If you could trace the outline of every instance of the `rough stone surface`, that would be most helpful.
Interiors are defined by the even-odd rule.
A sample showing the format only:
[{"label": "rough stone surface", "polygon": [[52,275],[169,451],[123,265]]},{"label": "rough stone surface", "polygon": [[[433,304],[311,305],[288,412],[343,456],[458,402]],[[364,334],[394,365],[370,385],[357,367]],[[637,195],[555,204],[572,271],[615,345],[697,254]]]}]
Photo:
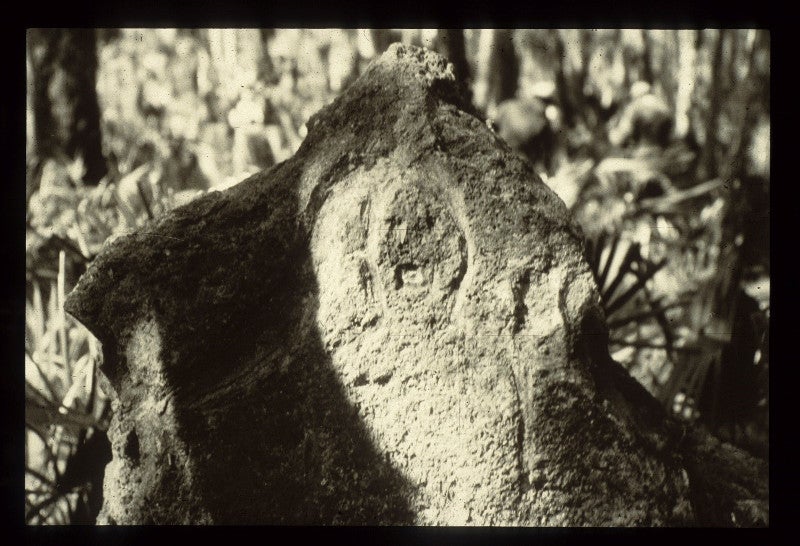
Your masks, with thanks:
[{"label": "rough stone surface", "polygon": [[[685,460],[680,427],[667,420],[654,400],[609,358],[597,291],[581,251],[581,238],[564,205],[471,109],[445,60],[423,49],[394,45],[333,103],[311,119],[307,138],[295,157],[224,192],[208,194],[148,228],[112,243],[96,260],[67,301],[68,310],[104,341],[104,371],[115,394],[112,440],[114,458],[106,470],[102,523],[249,523],[542,525],[635,525],[721,523],[699,518],[696,500],[717,490],[692,481],[701,459]],[[747,486],[732,494],[744,506],[758,500]]]}]

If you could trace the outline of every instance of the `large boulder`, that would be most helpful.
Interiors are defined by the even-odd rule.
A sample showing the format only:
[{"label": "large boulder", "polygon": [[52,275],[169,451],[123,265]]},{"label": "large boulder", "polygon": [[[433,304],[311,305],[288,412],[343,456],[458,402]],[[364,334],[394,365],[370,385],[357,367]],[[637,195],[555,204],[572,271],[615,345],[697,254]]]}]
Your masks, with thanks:
[{"label": "large boulder", "polygon": [[294,157],[223,192],[209,194],[171,213],[154,225],[110,244],[91,266],[67,301],[67,309],[103,340],[105,374],[116,399],[110,432],[114,457],[106,470],[101,523],[498,524],[507,525],[682,524],[698,522],[689,473],[703,464],[685,465],[679,446],[683,431],[664,416],[656,402],[609,358],[597,290],[583,257],[581,237],[562,202],[471,108],[445,59],[426,50],[393,44],[344,94],[310,120],[308,136]]}]

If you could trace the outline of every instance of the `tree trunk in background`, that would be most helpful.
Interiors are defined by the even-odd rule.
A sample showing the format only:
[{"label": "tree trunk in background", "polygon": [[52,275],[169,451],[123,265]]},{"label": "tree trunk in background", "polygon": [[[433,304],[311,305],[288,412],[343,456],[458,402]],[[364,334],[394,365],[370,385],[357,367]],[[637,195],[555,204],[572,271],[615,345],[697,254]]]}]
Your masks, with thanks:
[{"label": "tree trunk in background", "polygon": [[716,176],[717,172],[716,150],[717,149],[719,120],[721,105],[721,94],[722,86],[720,80],[723,70],[723,58],[725,34],[725,30],[718,30],[716,38],[712,63],[712,76],[709,94],[710,103],[706,119],[705,142],[700,163],[699,178],[701,182]]},{"label": "tree trunk in background", "polygon": [[554,30],[556,37],[556,48],[560,61],[556,77],[557,94],[562,110],[564,122],[569,127],[574,128],[578,119],[583,103],[583,89],[586,77],[588,58],[588,37],[585,30]]},{"label": "tree trunk in background", "polygon": [[661,55],[661,73],[658,79],[661,85],[664,97],[671,108],[674,112],[677,87],[678,57],[680,48],[678,32],[674,29],[664,31],[663,40],[663,45]]},{"label": "tree trunk in background", "polygon": [[519,76],[519,65],[513,43],[513,29],[485,29],[480,32],[476,79],[474,89],[475,103],[477,107],[483,110],[490,110],[504,100],[515,97],[517,88]]},{"label": "tree trunk in background", "polygon": [[674,134],[676,138],[683,139],[688,135],[690,126],[690,109],[695,86],[696,36],[696,30],[678,30],[679,50],[677,87],[675,103],[676,107],[675,126]]},{"label": "tree trunk in background", "polygon": [[568,127],[574,127],[574,111],[567,82],[566,71],[568,60],[563,40],[558,30],[551,31],[554,35],[555,44],[558,61],[555,77],[556,91],[556,95],[561,108],[563,119]]},{"label": "tree trunk in background", "polygon": [[647,30],[642,30],[643,50],[643,58],[644,62],[643,71],[643,77],[645,81],[651,84],[654,82],[654,78],[652,64],[652,40]]},{"label": "tree trunk in background", "polygon": [[33,75],[30,46],[29,40],[26,40],[26,149],[26,203],[28,203],[32,193],[37,189],[38,179],[40,178],[35,175],[38,167],[38,154],[35,135],[35,119],[33,101],[34,94]]},{"label": "tree trunk in background", "polygon": [[263,47],[261,31],[256,29],[209,29],[207,33],[212,64],[221,85],[222,95],[225,100],[232,102],[238,100],[242,87],[254,83],[259,75],[259,71],[263,58]]},{"label": "tree trunk in background", "polygon": [[33,100],[34,93],[33,76],[33,71],[31,61],[30,43],[26,40],[26,71],[26,161],[30,162],[33,157],[36,153],[36,145]]},{"label": "tree trunk in background", "polygon": [[408,28],[404,29],[401,29],[401,42],[406,45],[421,45],[421,36],[420,38],[421,30],[419,29],[413,29]]},{"label": "tree trunk in background", "polygon": [[68,162],[82,158],[85,168],[83,183],[95,185],[107,173],[107,167],[102,152],[100,121],[100,112],[96,91],[97,54],[96,50],[95,31],[87,29],[30,29],[27,34],[33,80],[33,118],[37,153],[43,158],[52,158]]},{"label": "tree trunk in background", "polygon": [[495,59],[494,63],[495,73],[498,80],[497,87],[497,103],[515,96],[517,91],[519,74],[519,64],[513,42],[513,30],[505,29],[499,29],[495,34],[494,55]]},{"label": "tree trunk in background", "polygon": [[374,51],[377,56],[383,53],[393,41],[393,36],[390,29],[370,29],[370,35],[372,39]]},{"label": "tree trunk in background", "polygon": [[737,61],[740,62],[743,55],[742,41],[740,39],[740,34],[744,31],[740,30],[731,30],[729,40],[729,50],[727,62],[727,79],[730,85],[734,85],[738,80]]},{"label": "tree trunk in background", "polygon": [[475,80],[473,86],[473,102],[479,109],[485,111],[489,102],[489,86],[493,36],[495,31],[491,29],[484,29],[479,31],[477,41],[477,49],[475,57]]},{"label": "tree trunk in background", "polygon": [[468,84],[471,79],[471,76],[466,56],[464,33],[462,29],[439,29],[438,34],[437,46],[437,51],[450,61],[454,65],[456,78],[464,83]]},{"label": "tree trunk in background", "polygon": [[219,82],[219,86],[211,85],[211,89],[216,87],[221,102],[221,113],[227,113],[227,123],[233,128],[234,140],[231,152],[231,161],[233,172],[238,175],[265,168],[274,163],[274,152],[271,148],[264,133],[264,99],[255,92],[257,82],[263,82],[266,74],[274,71],[274,67],[269,66],[264,50],[264,33],[258,29],[209,29],[207,33],[212,71],[212,79]]}]

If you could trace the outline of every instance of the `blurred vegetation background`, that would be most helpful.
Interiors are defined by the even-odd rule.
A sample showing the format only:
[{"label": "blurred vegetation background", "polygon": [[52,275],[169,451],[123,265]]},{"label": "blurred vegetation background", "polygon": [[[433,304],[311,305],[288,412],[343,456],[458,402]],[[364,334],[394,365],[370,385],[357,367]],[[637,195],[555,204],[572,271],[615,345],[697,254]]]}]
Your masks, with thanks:
[{"label": "blurred vegetation background", "polygon": [[112,452],[105,432],[111,409],[98,369],[103,357],[98,341],[63,311],[63,299],[104,244],[207,192],[222,190],[293,155],[304,138],[308,117],[335,98],[391,42],[423,45],[445,55],[494,130],[533,164],[545,182],[564,200],[587,235],[586,255],[599,283],[608,321],[611,354],[679,419],[707,428],[721,438],[761,456],[768,456],[770,99],[770,34],[765,30],[343,29],[30,29],[27,34],[26,325],[26,521],[30,524],[93,523],[102,501],[102,471]]}]

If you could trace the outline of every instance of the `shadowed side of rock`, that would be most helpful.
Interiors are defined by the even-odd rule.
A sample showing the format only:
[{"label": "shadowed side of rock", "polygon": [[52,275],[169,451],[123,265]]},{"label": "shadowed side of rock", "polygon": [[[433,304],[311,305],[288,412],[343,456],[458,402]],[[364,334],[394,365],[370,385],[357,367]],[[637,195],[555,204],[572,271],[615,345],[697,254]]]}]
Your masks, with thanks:
[{"label": "shadowed side of rock", "polygon": [[[313,132],[295,158],[222,194],[215,193],[175,212],[156,225],[110,244],[69,298],[68,309],[100,337],[105,347],[104,371],[117,394],[111,437],[115,458],[107,470],[102,521],[118,523],[207,522],[350,523],[408,523],[414,521],[407,505],[409,485],[371,444],[371,433],[364,429],[351,402],[347,400],[320,344],[314,321],[318,288],[310,264],[306,221],[317,184],[334,183],[358,150],[378,156],[396,147],[391,118],[375,123],[381,110],[417,90],[379,81],[379,86],[342,100],[332,116],[320,147]],[[366,96],[377,95],[371,116],[360,106]]]}]

